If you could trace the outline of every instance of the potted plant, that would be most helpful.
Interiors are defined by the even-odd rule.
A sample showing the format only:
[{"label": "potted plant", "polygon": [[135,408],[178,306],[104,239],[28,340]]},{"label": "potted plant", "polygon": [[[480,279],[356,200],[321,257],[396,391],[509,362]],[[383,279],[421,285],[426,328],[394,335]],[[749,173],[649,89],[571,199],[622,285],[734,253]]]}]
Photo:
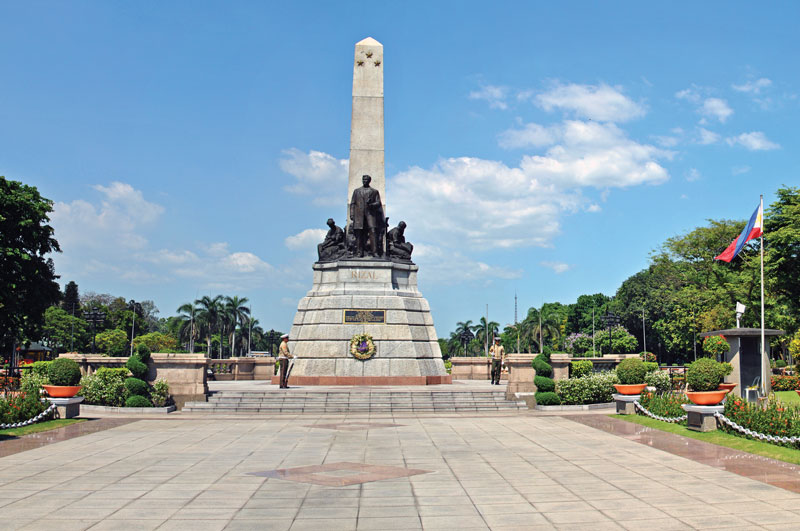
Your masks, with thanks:
[{"label": "potted plant", "polygon": [[645,379],[647,368],[642,360],[638,358],[628,358],[619,363],[616,369],[617,376],[620,382],[619,384],[613,384],[618,393],[624,395],[636,395],[641,393],[646,386]]},{"label": "potted plant", "polygon": [[79,384],[81,378],[81,374],[79,366],[75,361],[67,358],[57,358],[50,363],[47,369],[47,374],[50,385],[43,386],[50,397],[55,398],[68,398],[73,397],[80,391],[81,387]]},{"label": "potted plant", "polygon": [[719,386],[725,376],[732,372],[732,366],[728,363],[722,363],[710,358],[701,358],[688,365],[687,370],[687,383],[689,390],[686,394],[690,401],[697,405],[718,405],[729,391],[728,389],[719,389]]}]

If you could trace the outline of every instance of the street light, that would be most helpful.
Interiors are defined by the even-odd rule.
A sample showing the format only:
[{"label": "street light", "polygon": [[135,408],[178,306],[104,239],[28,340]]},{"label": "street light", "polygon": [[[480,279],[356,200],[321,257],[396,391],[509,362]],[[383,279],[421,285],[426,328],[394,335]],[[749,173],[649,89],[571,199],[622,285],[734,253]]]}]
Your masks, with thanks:
[{"label": "street light", "polygon": [[270,353],[273,357],[275,355],[273,347],[273,343],[278,337],[278,332],[277,332],[273,329],[271,329],[266,335],[269,341],[270,349]]},{"label": "street light", "polygon": [[96,353],[95,341],[96,331],[96,325],[104,322],[106,316],[106,312],[94,308],[85,314],[85,320],[92,325],[93,340],[92,338],[92,354]]},{"label": "street light", "polygon": [[619,315],[613,314],[610,310],[604,315],[600,317],[604,322],[608,331],[609,337],[609,354],[613,353],[612,352],[612,345],[611,328],[612,328],[620,324],[621,319]]},{"label": "street light", "polygon": [[133,316],[131,336],[130,356],[133,356],[133,342],[135,330],[135,319],[137,312],[141,312],[142,308],[141,304],[131,299],[128,304],[129,309],[133,312]]},{"label": "street light", "polygon": [[474,339],[474,335],[469,329],[465,329],[461,334],[461,338],[464,345],[465,356],[466,356],[467,352],[466,348],[468,343],[473,339]]}]

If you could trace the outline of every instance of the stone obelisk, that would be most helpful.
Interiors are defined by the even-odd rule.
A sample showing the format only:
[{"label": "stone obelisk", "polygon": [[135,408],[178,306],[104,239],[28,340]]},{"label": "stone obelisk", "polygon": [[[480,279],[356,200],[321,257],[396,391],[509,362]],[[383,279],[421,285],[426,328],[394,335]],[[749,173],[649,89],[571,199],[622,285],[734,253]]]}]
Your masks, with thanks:
[{"label": "stone obelisk", "polygon": [[[451,378],[446,372],[428,303],[417,287],[418,266],[409,260],[395,260],[373,256],[356,258],[344,252],[337,258],[319,261],[313,265],[313,288],[300,300],[289,336],[289,349],[295,355],[289,385],[422,385],[451,383]],[[356,43],[354,63],[350,161],[347,197],[348,207],[354,190],[362,186],[362,175],[372,176],[371,187],[377,189],[385,206],[383,91],[383,46],[371,37]],[[374,348],[358,351],[367,346],[364,334],[372,339]]]},{"label": "stone obelisk", "polygon": [[384,137],[383,45],[369,36],[355,45],[355,54],[353,70],[352,106],[349,170],[347,197],[348,207],[347,223],[349,226],[349,202],[355,189],[362,186],[362,176],[367,173],[372,177],[371,186],[379,192],[386,213]]}]

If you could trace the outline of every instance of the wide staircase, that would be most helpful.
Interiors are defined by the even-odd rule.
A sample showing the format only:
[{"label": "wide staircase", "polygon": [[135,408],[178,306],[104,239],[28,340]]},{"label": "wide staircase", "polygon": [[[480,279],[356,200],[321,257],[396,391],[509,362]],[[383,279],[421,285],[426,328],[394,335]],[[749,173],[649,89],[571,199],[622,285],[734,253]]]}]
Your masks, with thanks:
[{"label": "wide staircase", "polygon": [[353,413],[450,413],[473,412],[513,412],[527,409],[525,402],[510,401],[505,399],[505,389],[483,389],[448,391],[417,390],[411,391],[373,388],[353,389],[328,389],[310,390],[306,388],[281,391],[216,391],[211,394],[207,402],[187,402],[182,411],[186,414],[259,415],[279,414],[324,413],[338,414]]}]

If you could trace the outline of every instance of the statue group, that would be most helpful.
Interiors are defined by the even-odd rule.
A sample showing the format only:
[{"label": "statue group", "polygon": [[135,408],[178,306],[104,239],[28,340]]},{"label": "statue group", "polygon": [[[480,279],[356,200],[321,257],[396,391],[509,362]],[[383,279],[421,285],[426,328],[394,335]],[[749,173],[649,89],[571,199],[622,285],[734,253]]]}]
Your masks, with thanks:
[{"label": "statue group", "polygon": [[376,189],[370,187],[371,177],[365,174],[362,178],[362,186],[354,190],[351,198],[349,215],[350,221],[347,232],[337,226],[331,217],[326,221],[329,229],[323,242],[318,245],[318,255],[320,263],[343,259],[366,258],[410,262],[413,245],[405,241],[404,232],[407,224],[402,221],[395,228],[388,230],[389,225],[388,220],[384,215],[380,194]]}]

